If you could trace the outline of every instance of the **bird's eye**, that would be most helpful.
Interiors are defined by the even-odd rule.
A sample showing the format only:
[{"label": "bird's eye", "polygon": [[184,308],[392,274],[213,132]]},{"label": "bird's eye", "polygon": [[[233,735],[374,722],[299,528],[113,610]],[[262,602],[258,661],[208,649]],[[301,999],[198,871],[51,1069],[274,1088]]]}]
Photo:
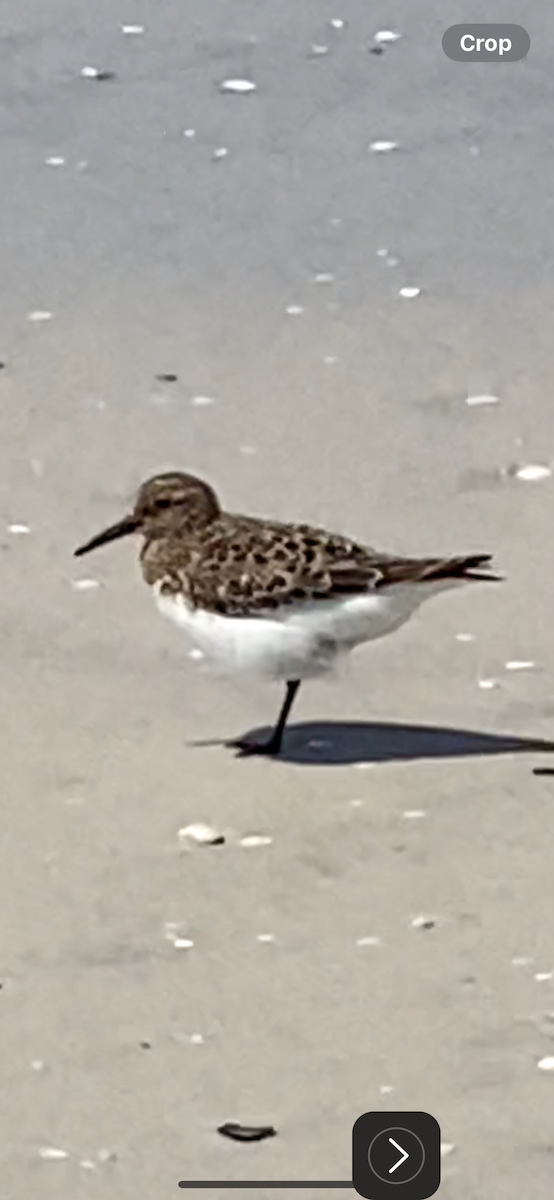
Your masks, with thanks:
[{"label": "bird's eye", "polygon": [[156,507],[161,509],[164,508],[169,508],[171,505],[171,500],[167,499],[160,498],[156,500]]}]

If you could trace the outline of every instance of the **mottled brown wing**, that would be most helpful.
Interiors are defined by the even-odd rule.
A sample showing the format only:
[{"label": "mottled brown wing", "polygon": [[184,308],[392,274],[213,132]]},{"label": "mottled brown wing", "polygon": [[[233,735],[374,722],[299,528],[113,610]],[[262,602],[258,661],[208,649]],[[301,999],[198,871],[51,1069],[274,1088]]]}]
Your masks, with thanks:
[{"label": "mottled brown wing", "polygon": [[231,615],[243,615],[308,600],[327,599],[342,595],[359,593],[377,585],[382,575],[374,561],[372,551],[356,544],[346,538],[304,525],[290,526],[237,517],[220,521],[204,542],[189,581],[191,599],[195,605]]}]

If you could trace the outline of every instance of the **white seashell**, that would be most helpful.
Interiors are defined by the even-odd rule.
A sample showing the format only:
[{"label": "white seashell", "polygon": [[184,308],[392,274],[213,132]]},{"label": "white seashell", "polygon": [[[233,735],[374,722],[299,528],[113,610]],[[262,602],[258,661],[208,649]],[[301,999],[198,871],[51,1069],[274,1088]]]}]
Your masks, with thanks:
[{"label": "white seashell", "polygon": [[102,73],[100,69],[92,66],[84,66],[80,73],[82,77],[89,78],[96,78]]},{"label": "white seashell", "polygon": [[69,1158],[69,1154],[67,1151],[54,1147],[42,1147],[39,1151],[39,1157],[46,1161],[60,1161]]},{"label": "white seashell", "polygon": [[386,261],[386,265],[390,268],[396,267],[400,264],[400,260],[393,256],[388,256],[385,261]]},{"label": "white seashell", "polygon": [[533,661],[517,660],[512,660],[505,663],[506,670],[519,671],[531,670],[535,667],[535,663]]},{"label": "white seashell", "polygon": [[475,635],[468,633],[460,633],[455,635],[457,640],[461,642],[471,642],[475,640]]},{"label": "white seashell", "polygon": [[339,360],[337,356],[324,356],[323,361],[326,365],[332,365],[336,364]]},{"label": "white seashell", "polygon": [[196,396],[191,399],[191,404],[196,407],[203,407],[211,405],[214,403],[214,399],[210,397],[204,396]]},{"label": "white seashell", "polygon": [[299,305],[289,305],[286,309],[286,313],[289,315],[300,315],[304,312],[304,308]]},{"label": "white seashell", "polygon": [[550,971],[551,972],[540,972],[535,974],[534,977],[535,981],[540,982],[544,982],[549,981],[554,978],[554,972]]},{"label": "white seashell", "polygon": [[511,959],[511,964],[516,967],[522,967],[530,965],[533,961],[533,959],[529,957],[525,956],[516,956]]},{"label": "white seashell", "polygon": [[206,824],[202,823],[194,823],[178,830],[178,840],[185,843],[191,841],[201,845],[209,845],[222,844],[225,839],[218,831]]},{"label": "white seashell", "polygon": [[87,1159],[81,1159],[79,1163],[82,1169],[91,1170],[97,1170],[97,1165],[93,1160]]},{"label": "white seashell", "polygon": [[545,465],[537,464],[529,464],[520,467],[515,471],[516,477],[524,481],[530,481],[532,482],[544,480],[553,474],[551,468]]},{"label": "white seashell", "polygon": [[363,936],[365,937],[357,938],[356,945],[361,947],[370,946],[378,946],[382,944],[381,938],[374,936]]},{"label": "white seashell", "polygon": [[15,535],[27,535],[31,533],[30,527],[24,524],[18,523],[13,523],[8,526],[9,532]]},{"label": "white seashell", "polygon": [[71,586],[74,591],[88,591],[97,589],[101,586],[98,580],[91,578],[83,578],[71,580]]},{"label": "white seashell", "polygon": [[334,275],[329,273],[319,273],[315,275],[314,279],[315,283],[324,284],[332,283],[334,280]]},{"label": "white seashell", "polygon": [[58,156],[51,156],[45,160],[46,165],[56,166],[60,166],[65,164],[65,158]]},{"label": "white seashell", "polygon": [[392,1093],[395,1089],[390,1085],[381,1085],[379,1088],[380,1094],[384,1095]]},{"label": "white seashell", "polygon": [[263,835],[253,834],[251,835],[246,835],[241,838],[239,842],[240,845],[245,848],[253,848],[272,844],[273,839],[271,836]]},{"label": "white seashell", "polygon": [[490,690],[498,688],[499,685],[497,680],[492,679],[482,679],[478,681],[478,685],[481,690]]},{"label": "white seashell", "polygon": [[379,44],[385,44],[393,42],[400,39],[402,35],[400,33],[388,30],[381,30],[374,34],[374,40]]},{"label": "white seashell", "polygon": [[35,322],[42,322],[50,320],[52,317],[52,313],[48,311],[40,310],[36,310],[28,313],[28,320]]},{"label": "white seashell", "polygon": [[497,396],[490,394],[482,394],[480,395],[471,395],[466,398],[466,404],[471,407],[495,405],[500,402]]},{"label": "white seashell", "polygon": [[189,949],[194,946],[194,942],[192,940],[183,938],[176,938],[173,943],[175,949]]},{"label": "white seashell", "polygon": [[440,1147],[440,1152],[441,1158],[449,1156],[455,1149],[455,1145],[451,1143],[441,1142]]},{"label": "white seashell", "polygon": [[341,29],[345,27],[346,23],[344,19],[335,18],[330,20],[329,23],[330,26],[335,29]]},{"label": "white seashell", "polygon": [[400,297],[410,299],[418,297],[421,293],[421,289],[417,287],[408,286],[400,289],[398,293]]},{"label": "white seashell", "polygon": [[219,90],[224,93],[248,94],[256,90],[256,85],[251,81],[244,79],[229,79],[222,82]]},{"label": "white seashell", "polygon": [[376,253],[378,257],[385,258],[388,256],[389,252],[387,248],[382,247],[377,250]]},{"label": "white seashell", "polygon": [[182,136],[188,139],[194,139],[196,135],[196,130],[192,128],[188,128],[183,131]]},{"label": "white seashell", "polygon": [[311,49],[311,54],[314,56],[323,56],[327,55],[329,51],[329,46],[322,44],[312,44]]},{"label": "white seashell", "polygon": [[408,810],[404,811],[403,815],[405,819],[415,820],[425,818],[427,814],[424,810],[419,810]]},{"label": "white seashell", "polygon": [[257,935],[257,941],[264,943],[271,943],[275,941],[275,935],[271,933],[265,933]]},{"label": "white seashell", "polygon": [[389,152],[397,148],[398,148],[398,143],[390,141],[375,141],[369,147],[372,152],[381,153]]},{"label": "white seashell", "polygon": [[183,923],[166,922],[164,926],[164,936],[166,940],[171,942],[176,949],[188,949],[194,947],[194,942],[187,938],[180,936],[183,929]]},{"label": "white seashell", "polygon": [[537,1065],[539,1069],[547,1071],[554,1071],[554,1056],[547,1056],[540,1060]]},{"label": "white seashell", "polygon": [[121,33],[129,35],[139,35],[145,33],[145,27],[141,25],[129,25],[121,25]]},{"label": "white seashell", "polygon": [[410,923],[413,928],[431,929],[435,927],[437,923],[437,918],[422,914],[414,918]]},{"label": "white seashell", "polygon": [[219,147],[214,150],[212,157],[213,160],[217,160],[222,159],[228,156],[229,150],[225,147]]},{"label": "white seashell", "polygon": [[205,1039],[201,1033],[194,1033],[190,1035],[190,1043],[193,1045],[200,1045],[204,1043]]}]

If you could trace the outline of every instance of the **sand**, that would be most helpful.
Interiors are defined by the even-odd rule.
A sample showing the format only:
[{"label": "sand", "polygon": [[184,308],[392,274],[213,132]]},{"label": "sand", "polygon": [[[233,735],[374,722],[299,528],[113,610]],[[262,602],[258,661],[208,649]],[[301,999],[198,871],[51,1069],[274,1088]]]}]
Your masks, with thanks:
[{"label": "sand", "polygon": [[[2,29],[0,383],[4,813],[0,869],[0,1188],[7,1200],[177,1196],[178,1180],[348,1180],[352,1123],[362,1111],[424,1109],[437,1117],[446,1144],[441,1192],[448,1200],[546,1200],[552,1190],[554,1075],[536,1065],[552,1052],[554,989],[554,782],[531,771],[550,760],[535,742],[552,737],[552,481],[517,479],[516,467],[553,460],[551,63],[554,16],[547,2],[489,4],[486,19],[522,22],[532,36],[529,58],[519,64],[455,65],[440,50],[445,23],[438,0],[375,9],[359,0],[257,3],[84,0],[22,0],[4,13]],[[236,759],[216,741],[271,723],[281,699],[276,688],[213,681],[154,612],[128,543],[76,563],[72,548],[122,513],[140,479],[157,469],[180,466],[207,476],[231,508],[326,523],[390,550],[437,554],[491,551],[505,580],[437,599],[397,636],[358,653],[340,680],[303,687],[280,763]],[[256,1145],[238,1146],[215,1132],[225,1120],[274,1124],[279,1136]],[[225,834],[224,845],[182,848],[178,828],[202,820]],[[391,27],[404,36],[380,56],[367,53],[375,30]],[[256,92],[221,95],[217,84],[228,78],[252,79]],[[87,64],[116,76],[103,81],[79,75]],[[469,406],[466,399],[483,393],[498,396],[498,404]],[[345,1191],[313,1187],[298,1195],[340,1197]],[[397,141],[394,152],[371,153],[375,141]],[[535,669],[506,670],[513,660],[535,663]],[[272,840],[244,848],[248,833]]]}]

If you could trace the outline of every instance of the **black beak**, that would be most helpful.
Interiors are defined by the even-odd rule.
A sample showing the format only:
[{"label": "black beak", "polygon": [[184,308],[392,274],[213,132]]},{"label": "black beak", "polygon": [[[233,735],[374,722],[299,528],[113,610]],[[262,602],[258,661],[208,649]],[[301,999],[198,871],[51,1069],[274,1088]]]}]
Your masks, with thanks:
[{"label": "black beak", "polygon": [[130,515],[111,526],[74,551],[74,556],[79,557],[103,545],[134,532],[139,528],[139,522],[134,516]]}]

